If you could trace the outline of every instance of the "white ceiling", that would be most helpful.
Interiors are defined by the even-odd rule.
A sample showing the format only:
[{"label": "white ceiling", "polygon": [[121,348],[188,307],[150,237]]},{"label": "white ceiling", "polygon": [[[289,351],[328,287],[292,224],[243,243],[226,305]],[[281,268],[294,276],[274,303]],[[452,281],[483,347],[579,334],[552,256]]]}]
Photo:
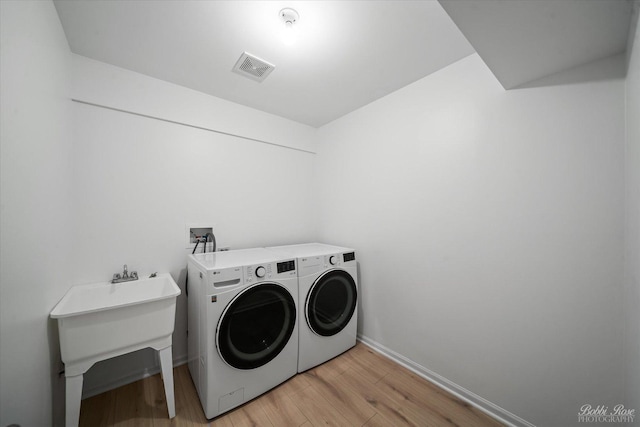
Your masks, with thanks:
[{"label": "white ceiling", "polygon": [[442,5],[504,87],[509,89],[573,67],[624,52],[626,47],[631,19],[632,0],[624,0],[440,0]]},{"label": "white ceiling", "polygon": [[[318,127],[415,81],[477,51],[505,88],[513,88],[551,74],[625,51],[631,18],[632,0],[441,0],[399,1],[282,1],[54,0],[71,49],[75,53],[313,126]],[[244,50],[275,65],[275,69],[261,84],[230,71]],[[284,7],[293,7],[301,16],[296,26],[297,42],[287,47],[280,38],[284,27],[277,13]]]},{"label": "white ceiling", "polygon": [[[108,1],[56,0],[55,4],[72,51],[85,56],[307,124],[318,127],[475,52],[437,1]],[[261,84],[230,71],[244,50],[275,65],[275,69]],[[293,46],[286,46],[281,39],[283,25],[277,13],[284,7],[293,7],[301,16],[296,26],[297,40]]]}]

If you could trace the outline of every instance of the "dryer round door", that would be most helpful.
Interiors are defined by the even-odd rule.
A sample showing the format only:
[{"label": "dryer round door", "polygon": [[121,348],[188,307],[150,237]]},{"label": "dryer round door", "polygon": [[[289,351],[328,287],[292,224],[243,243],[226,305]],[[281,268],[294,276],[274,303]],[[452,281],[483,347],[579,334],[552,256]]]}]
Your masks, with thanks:
[{"label": "dryer round door", "polygon": [[336,269],[325,272],[313,284],[308,294],[305,307],[305,312],[308,325],[313,332],[319,335],[328,337],[337,334],[345,328],[351,319],[355,310],[357,301],[357,288],[352,276],[345,271]]},{"label": "dryer round door", "polygon": [[216,339],[219,354],[226,363],[235,368],[247,370],[257,368],[266,364],[275,358],[284,348],[288,342],[294,330],[296,323],[296,309],[294,300],[290,293],[281,285],[274,283],[261,283],[245,290],[237,295],[228,305],[223,312],[217,328]]}]

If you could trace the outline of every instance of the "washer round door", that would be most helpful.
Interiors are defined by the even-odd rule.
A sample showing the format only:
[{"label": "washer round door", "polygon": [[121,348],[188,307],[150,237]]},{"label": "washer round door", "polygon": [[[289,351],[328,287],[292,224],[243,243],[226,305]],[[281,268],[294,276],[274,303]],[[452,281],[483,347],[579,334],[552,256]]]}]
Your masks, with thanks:
[{"label": "washer round door", "polygon": [[357,301],[357,288],[352,276],[345,271],[336,269],[327,271],[316,280],[308,293],[305,308],[307,323],[311,330],[318,335],[326,337],[336,335],[345,328],[351,319],[355,310]]},{"label": "washer round door", "polygon": [[223,312],[217,328],[216,339],[219,354],[226,363],[235,368],[248,370],[257,368],[266,364],[275,358],[284,348],[289,341],[296,324],[296,309],[294,299],[288,291],[280,285],[275,283],[261,283],[245,290],[237,295],[228,305]]}]

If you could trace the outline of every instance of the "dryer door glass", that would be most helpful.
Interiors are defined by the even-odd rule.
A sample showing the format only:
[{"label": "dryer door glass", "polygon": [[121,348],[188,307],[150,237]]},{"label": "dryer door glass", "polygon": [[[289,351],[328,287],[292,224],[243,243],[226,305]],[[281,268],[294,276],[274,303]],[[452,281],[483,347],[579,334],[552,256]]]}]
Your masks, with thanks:
[{"label": "dryer door glass", "polygon": [[342,270],[331,270],[319,277],[313,285],[307,297],[306,310],[307,322],[312,331],[321,336],[332,336],[344,329],[352,317],[356,307],[357,297],[357,290],[356,285],[351,275]]},{"label": "dryer door glass", "polygon": [[292,334],[296,324],[296,311],[294,299],[286,289],[276,283],[266,283],[251,287],[235,297],[222,314],[217,333],[217,343],[219,352],[224,361],[233,367],[240,369],[252,369],[265,365],[279,354],[287,344]]}]

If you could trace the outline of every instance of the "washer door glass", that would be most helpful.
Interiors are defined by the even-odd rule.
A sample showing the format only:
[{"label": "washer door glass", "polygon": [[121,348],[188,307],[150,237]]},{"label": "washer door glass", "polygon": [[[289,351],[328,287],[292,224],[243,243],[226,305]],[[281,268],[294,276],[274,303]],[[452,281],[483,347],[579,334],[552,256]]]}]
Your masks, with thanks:
[{"label": "washer door glass", "polygon": [[271,361],[281,352],[288,342],[296,325],[296,310],[294,300],[289,292],[283,287],[274,283],[264,283],[252,287],[244,291],[235,297],[222,314],[217,333],[217,343],[219,352],[224,361],[233,367],[240,369],[253,369],[264,365]]},{"label": "washer door glass", "polygon": [[307,298],[306,309],[307,322],[312,331],[321,336],[332,336],[343,330],[351,319],[356,307],[357,297],[357,290],[356,285],[351,275],[342,270],[330,270],[318,278],[311,288]]}]

